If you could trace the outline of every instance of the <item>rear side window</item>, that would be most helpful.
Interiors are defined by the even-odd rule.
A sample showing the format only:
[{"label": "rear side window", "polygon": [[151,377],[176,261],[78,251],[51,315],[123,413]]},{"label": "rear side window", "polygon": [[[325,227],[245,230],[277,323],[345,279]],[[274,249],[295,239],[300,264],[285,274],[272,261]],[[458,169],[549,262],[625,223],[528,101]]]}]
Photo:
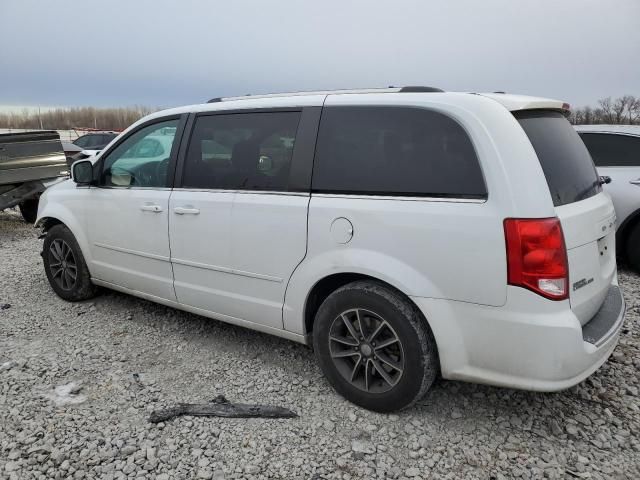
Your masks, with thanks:
[{"label": "rear side window", "polygon": [[312,187],[314,191],[328,193],[350,193],[376,195],[396,195],[473,198],[486,198],[487,192],[477,156],[468,135],[456,121],[440,113],[420,108],[404,107],[326,107],[323,111],[321,121],[313,173]]},{"label": "rear side window", "polygon": [[537,110],[526,110],[513,113],[527,135],[537,155],[544,173],[555,207],[579,201],[595,195],[601,191],[599,179],[589,152],[572,126],[560,112]]},{"label": "rear side window", "polygon": [[581,137],[588,149],[596,166],[622,166],[620,167],[632,166],[636,167],[640,166],[640,138],[621,134],[589,133],[580,133]]},{"label": "rear side window", "polygon": [[300,112],[270,112],[268,113],[247,113],[200,116],[196,120],[187,153],[182,187],[189,188],[287,191],[290,169]]}]

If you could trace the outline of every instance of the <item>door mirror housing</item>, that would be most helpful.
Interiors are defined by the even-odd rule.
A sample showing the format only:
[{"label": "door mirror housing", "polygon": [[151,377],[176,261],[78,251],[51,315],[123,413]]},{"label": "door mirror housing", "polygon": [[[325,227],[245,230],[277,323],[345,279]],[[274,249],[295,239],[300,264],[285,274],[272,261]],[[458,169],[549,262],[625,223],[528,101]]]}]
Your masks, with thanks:
[{"label": "door mirror housing", "polygon": [[89,160],[81,160],[74,162],[71,168],[71,175],[72,179],[76,184],[81,185],[89,185],[93,183],[93,163]]}]

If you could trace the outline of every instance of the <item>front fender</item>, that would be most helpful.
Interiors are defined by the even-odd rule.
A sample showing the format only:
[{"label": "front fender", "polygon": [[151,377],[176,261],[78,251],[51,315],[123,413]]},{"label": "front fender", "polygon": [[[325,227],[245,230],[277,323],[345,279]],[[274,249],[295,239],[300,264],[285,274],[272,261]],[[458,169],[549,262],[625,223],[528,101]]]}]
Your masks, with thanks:
[{"label": "front fender", "polygon": [[35,224],[36,227],[44,227],[49,219],[64,224],[73,234],[79,246],[87,264],[90,265],[92,260],[91,251],[86,233],[86,224],[84,216],[85,208],[81,198],[81,194],[75,186],[69,189],[67,185],[61,184],[59,188],[55,187],[46,191],[40,198],[38,210],[38,215]]},{"label": "front fender", "polygon": [[[337,249],[323,252],[310,258],[306,258],[294,272],[287,287],[283,312],[283,321],[285,330],[300,334],[305,334],[304,314],[309,293],[318,282],[331,275],[342,273],[351,273],[360,274],[375,278],[385,282],[409,296],[420,294],[427,297],[442,298],[442,293],[432,281],[410,265],[390,256],[377,251],[352,248],[348,250]],[[377,269],[376,266],[384,266],[384,270]]]}]

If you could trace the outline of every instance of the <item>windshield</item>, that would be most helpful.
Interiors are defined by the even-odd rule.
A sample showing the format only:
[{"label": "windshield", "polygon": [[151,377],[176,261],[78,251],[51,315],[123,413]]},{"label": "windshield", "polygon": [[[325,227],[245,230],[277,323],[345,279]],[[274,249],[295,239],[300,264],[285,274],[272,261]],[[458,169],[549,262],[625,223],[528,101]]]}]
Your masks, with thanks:
[{"label": "windshield", "polygon": [[559,206],[579,201],[590,197],[600,192],[601,188],[598,176],[590,154],[577,133],[566,119],[560,112],[541,110],[526,110],[513,113],[527,135],[537,155],[546,178],[554,205]]}]

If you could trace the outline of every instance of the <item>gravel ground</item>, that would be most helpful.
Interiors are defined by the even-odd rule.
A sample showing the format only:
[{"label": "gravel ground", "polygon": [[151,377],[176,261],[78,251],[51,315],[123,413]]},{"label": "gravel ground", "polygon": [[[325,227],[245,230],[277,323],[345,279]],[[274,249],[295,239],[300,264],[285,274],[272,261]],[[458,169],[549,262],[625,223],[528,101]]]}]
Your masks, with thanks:
[{"label": "gravel ground", "polygon": [[[554,394],[539,394],[440,380],[418,406],[393,416],[364,411],[339,397],[324,380],[309,348],[278,338],[217,322],[107,290],[91,302],[72,304],[60,300],[48,286],[41,264],[38,232],[22,222],[16,212],[0,213],[0,478],[198,478],[207,479],[254,478],[319,479],[382,478],[621,478],[640,479],[640,319],[640,277],[624,270],[619,273],[628,306],[627,322],[615,354],[597,373],[574,389]],[[155,425],[146,421],[151,410],[178,402],[205,402],[222,393],[232,401],[268,403],[288,407],[299,413],[300,419],[232,419],[183,417]]]}]

